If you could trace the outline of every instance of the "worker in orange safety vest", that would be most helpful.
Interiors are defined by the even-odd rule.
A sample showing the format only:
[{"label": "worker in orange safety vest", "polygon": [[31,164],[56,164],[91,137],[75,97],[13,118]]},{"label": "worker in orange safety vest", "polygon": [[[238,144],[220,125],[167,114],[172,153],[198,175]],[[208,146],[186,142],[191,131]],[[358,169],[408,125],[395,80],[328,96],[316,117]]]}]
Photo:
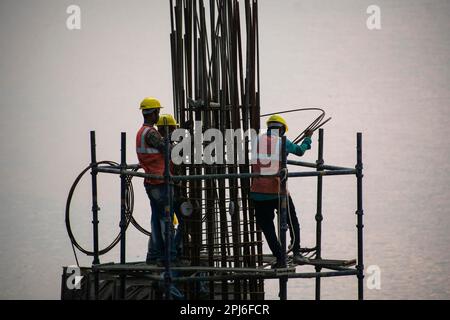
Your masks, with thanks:
[{"label": "worker in orange safety vest", "polygon": [[[306,260],[300,252],[300,227],[292,197],[288,194],[282,195],[280,187],[281,184],[280,177],[267,177],[261,176],[252,178],[250,197],[253,201],[255,212],[256,223],[264,234],[269,247],[276,258],[276,262],[271,266],[274,268],[284,267],[282,249],[276,233],[274,224],[275,210],[280,211],[280,200],[282,196],[288,196],[288,214],[287,221],[289,226],[293,255],[293,262],[299,264],[304,263]],[[284,118],[278,115],[273,115],[267,120],[268,131],[259,137],[257,147],[257,160],[252,165],[252,172],[259,174],[274,174],[278,172],[281,166],[281,138],[288,130],[288,125]],[[311,141],[312,132],[309,131],[300,145],[295,144],[286,138],[286,150],[284,150],[287,154],[292,153],[298,156],[302,156],[307,150],[311,149]]]},{"label": "worker in orange safety vest", "polygon": [[[165,166],[165,143],[164,139],[155,127],[159,119],[159,114],[162,107],[159,101],[152,97],[147,97],[141,102],[140,107],[145,121],[139,130],[136,137],[136,151],[140,166],[144,169],[145,173],[160,176],[164,176]],[[167,195],[167,189],[163,179],[144,179],[144,185],[149,198],[152,211],[151,218],[151,235],[149,240],[146,260],[147,264],[157,264],[162,265],[164,262],[165,242],[165,210]],[[171,245],[170,251],[171,261],[176,259],[175,245]],[[173,243],[174,231],[172,226],[169,232],[171,239],[170,243]],[[173,211],[171,214],[173,220]]]}]

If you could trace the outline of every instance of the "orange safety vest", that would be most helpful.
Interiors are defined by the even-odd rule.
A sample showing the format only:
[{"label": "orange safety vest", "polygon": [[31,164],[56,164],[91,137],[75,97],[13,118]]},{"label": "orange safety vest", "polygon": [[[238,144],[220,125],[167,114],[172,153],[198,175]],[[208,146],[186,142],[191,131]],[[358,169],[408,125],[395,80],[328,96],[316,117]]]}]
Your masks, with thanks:
[{"label": "orange safety vest", "polygon": [[[154,175],[163,176],[164,174],[165,164],[164,153],[159,150],[159,149],[151,147],[146,143],[145,138],[147,134],[151,131],[158,132],[154,127],[144,124],[140,129],[137,134],[136,139],[136,150],[139,163],[146,173]],[[164,180],[160,179],[145,179],[145,182],[151,184],[155,185],[164,183]]]},{"label": "orange safety vest", "polygon": [[[257,158],[252,165],[252,172],[258,174],[263,174],[272,175],[278,173],[281,167],[281,141],[280,137],[263,134],[258,140],[257,147]],[[267,194],[277,194],[281,192],[280,187],[280,177],[252,177],[251,192]]]}]

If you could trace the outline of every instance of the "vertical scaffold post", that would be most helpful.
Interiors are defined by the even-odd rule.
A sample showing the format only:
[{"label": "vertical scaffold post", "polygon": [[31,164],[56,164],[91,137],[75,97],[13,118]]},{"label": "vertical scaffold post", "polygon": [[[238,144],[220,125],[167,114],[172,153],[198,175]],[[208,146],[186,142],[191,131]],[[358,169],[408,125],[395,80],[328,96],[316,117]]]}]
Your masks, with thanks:
[{"label": "vertical scaffold post", "polygon": [[164,181],[166,189],[165,217],[165,247],[165,271],[164,275],[165,293],[165,299],[170,301],[171,297],[170,291],[172,283],[171,266],[170,267],[171,262],[172,230],[173,226],[171,212],[172,214],[172,204],[173,200],[172,183],[170,173],[170,154],[171,150],[170,145],[170,138],[169,129],[168,125],[165,125],[165,152],[164,154],[165,160]]},{"label": "vertical scaffold post", "polygon": [[[97,174],[98,174],[96,170],[97,166],[96,153],[96,146],[95,131],[91,131],[90,134],[91,160],[91,164],[92,192],[92,208],[93,218],[92,222],[93,226],[93,248],[94,254],[93,265],[96,265],[100,263],[99,259],[98,226],[98,213],[99,209],[97,199]],[[95,299],[98,299],[99,287],[99,276],[98,272],[95,272],[94,277],[94,289]]]},{"label": "vertical scaffold post", "polygon": [[[127,177],[124,173],[120,175],[121,183],[121,203],[120,226],[120,263],[125,265],[126,261],[126,230],[127,226],[126,217],[126,181]],[[121,136],[121,161],[120,166],[122,171],[126,171],[126,133],[122,131]],[[120,279],[120,299],[125,299],[126,285],[126,276],[121,274]]]},{"label": "vertical scaffold post", "polygon": [[[316,224],[316,259],[321,259],[321,245],[322,223],[323,218],[322,213],[322,188],[323,178],[320,174],[317,179],[317,211],[315,216]],[[317,165],[317,171],[324,171],[321,167],[324,163],[323,155],[324,143],[324,129],[319,129],[318,148],[318,158],[316,163]],[[315,299],[320,301],[321,297],[321,278],[316,276],[315,291]],[[322,268],[319,266],[315,267],[316,272],[320,272]]]},{"label": "vertical scaffold post", "polygon": [[[283,136],[281,142],[281,149],[280,153],[281,159],[281,164],[280,173],[281,171],[280,196],[281,203],[280,208],[281,209],[280,216],[280,221],[281,225],[280,232],[281,232],[280,236],[281,248],[283,263],[283,267],[286,268],[287,266],[286,243],[286,233],[288,228],[287,219],[287,176],[286,172],[287,166],[286,141],[286,138],[287,137]],[[280,290],[279,293],[280,300],[287,300],[287,287],[288,277],[281,277],[279,281]]]},{"label": "vertical scaffold post", "polygon": [[362,185],[363,173],[362,150],[362,133],[357,133],[357,162],[356,166],[357,186],[357,209],[356,213],[357,217],[357,242],[358,260],[356,268],[358,272],[357,274],[358,282],[358,299],[363,301],[364,297],[364,282],[363,284],[364,276],[363,249],[363,213],[363,194]]}]

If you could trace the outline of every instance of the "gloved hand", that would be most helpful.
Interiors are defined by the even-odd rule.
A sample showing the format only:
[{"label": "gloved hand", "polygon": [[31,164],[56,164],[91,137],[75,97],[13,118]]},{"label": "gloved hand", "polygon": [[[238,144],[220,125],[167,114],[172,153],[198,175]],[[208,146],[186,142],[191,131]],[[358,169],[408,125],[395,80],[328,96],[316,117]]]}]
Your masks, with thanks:
[{"label": "gloved hand", "polygon": [[310,137],[308,138],[312,137],[312,136],[314,132],[315,131],[309,130],[308,130],[304,132],[305,136],[306,137]]},{"label": "gloved hand", "polygon": [[300,147],[303,152],[307,151],[305,150],[310,150],[311,148],[312,141],[310,137],[305,137]]},{"label": "gloved hand", "polygon": [[305,137],[302,143],[305,143],[309,145],[309,147],[312,143],[312,139],[309,137]]},{"label": "gloved hand", "polygon": [[280,171],[280,177],[281,181],[285,180],[287,178],[288,174],[288,169],[286,168],[282,169]]}]

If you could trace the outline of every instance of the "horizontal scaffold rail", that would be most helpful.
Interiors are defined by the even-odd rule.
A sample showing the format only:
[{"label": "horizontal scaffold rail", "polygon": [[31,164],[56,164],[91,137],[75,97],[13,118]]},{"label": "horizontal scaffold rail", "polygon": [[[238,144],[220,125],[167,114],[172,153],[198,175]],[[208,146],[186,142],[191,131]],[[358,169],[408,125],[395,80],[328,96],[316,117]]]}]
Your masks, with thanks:
[{"label": "horizontal scaffold rail", "polygon": [[344,167],[331,165],[321,164],[311,163],[302,161],[288,160],[287,159],[287,164],[289,165],[293,165],[311,168],[315,168],[321,170],[353,170],[352,168],[348,168]]},{"label": "horizontal scaffold rail", "polygon": [[288,177],[292,178],[297,177],[308,177],[327,176],[348,175],[356,175],[357,171],[354,169],[345,169],[347,170],[343,170],[323,171],[301,172],[292,172],[288,174]]},{"label": "horizontal scaffold rail", "polygon": [[[325,176],[348,175],[356,175],[358,170],[354,169],[336,166],[322,165],[316,165],[312,163],[309,163],[294,161],[290,164],[314,168],[317,168],[324,171],[289,172],[287,177],[308,177]],[[183,181],[204,180],[221,179],[240,178],[244,179],[248,178],[265,177],[277,177],[281,174],[264,175],[252,173],[230,173],[228,174],[208,174],[200,175],[178,176],[169,176],[175,181]],[[163,180],[164,176],[153,175],[122,168],[119,166],[98,166],[92,170],[103,173],[109,173],[151,179],[158,179]],[[127,167],[135,169],[139,167],[138,165],[129,166]]]}]

